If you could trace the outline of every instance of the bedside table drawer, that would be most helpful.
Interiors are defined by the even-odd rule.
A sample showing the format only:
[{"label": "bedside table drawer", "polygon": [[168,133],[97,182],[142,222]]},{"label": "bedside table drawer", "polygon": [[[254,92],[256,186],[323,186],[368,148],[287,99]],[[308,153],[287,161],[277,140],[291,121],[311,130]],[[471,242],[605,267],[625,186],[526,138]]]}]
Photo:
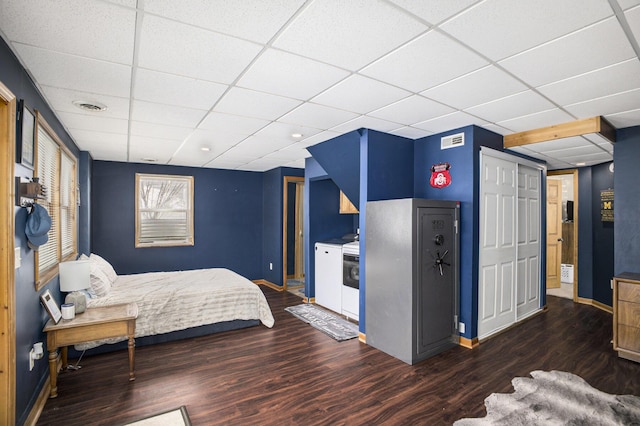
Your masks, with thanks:
[{"label": "bedside table drawer", "polygon": [[623,325],[618,324],[618,329],[617,337],[618,343],[618,348],[629,350],[629,351],[640,352],[640,328]]},{"label": "bedside table drawer", "polygon": [[618,282],[618,300],[622,300],[626,301],[640,304],[640,285],[622,281]]},{"label": "bedside table drawer", "polygon": [[640,328],[640,303],[632,303],[620,300],[618,304],[617,320],[619,324]]}]

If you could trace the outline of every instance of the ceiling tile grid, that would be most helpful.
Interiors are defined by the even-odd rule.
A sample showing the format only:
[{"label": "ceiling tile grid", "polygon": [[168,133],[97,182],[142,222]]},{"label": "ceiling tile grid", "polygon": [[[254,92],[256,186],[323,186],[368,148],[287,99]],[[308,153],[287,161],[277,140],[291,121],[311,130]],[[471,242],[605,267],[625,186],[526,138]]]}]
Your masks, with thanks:
[{"label": "ceiling tile grid", "polygon": [[[425,2],[406,0],[247,0],[239,3],[225,0],[145,0],[0,0],[0,33],[81,150],[89,151],[95,160],[150,162],[165,164],[261,171],[280,166],[303,167],[308,147],[362,126],[412,139],[474,124],[503,135],[601,115],[618,128],[640,125],[640,0],[541,0],[517,3],[511,0],[436,0]],[[542,143],[518,149],[547,162],[550,169],[612,160],[613,146],[607,141],[579,138],[577,147],[554,150]],[[99,112],[78,109],[72,101],[103,104],[108,108]]]}]

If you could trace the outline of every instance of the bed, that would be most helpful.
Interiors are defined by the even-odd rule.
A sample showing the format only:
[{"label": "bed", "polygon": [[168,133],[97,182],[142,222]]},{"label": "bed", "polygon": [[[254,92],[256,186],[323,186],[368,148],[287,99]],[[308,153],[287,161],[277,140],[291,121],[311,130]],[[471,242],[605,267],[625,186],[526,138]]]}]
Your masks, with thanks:
[{"label": "bed", "polygon": [[[265,326],[271,328],[275,322],[267,301],[260,287],[241,275],[224,268],[219,268],[166,272],[156,272],[126,275],[117,275],[109,263],[98,255],[93,254],[80,258],[90,260],[91,270],[91,281],[90,296],[87,301],[87,308],[134,302],[138,305],[138,317],[136,321],[135,338],[159,335],[218,323],[225,324],[239,320],[242,327],[247,325],[242,321],[258,320]],[[113,343],[126,340],[125,337],[118,339],[110,339],[106,341],[97,341],[75,346],[76,350],[85,350],[107,343]],[[229,329],[234,327],[223,327]]]}]

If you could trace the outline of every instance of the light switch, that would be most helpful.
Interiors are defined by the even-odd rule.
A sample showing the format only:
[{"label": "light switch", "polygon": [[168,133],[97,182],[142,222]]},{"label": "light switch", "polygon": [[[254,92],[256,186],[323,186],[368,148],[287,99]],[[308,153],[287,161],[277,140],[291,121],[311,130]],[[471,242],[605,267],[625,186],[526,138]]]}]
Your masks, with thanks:
[{"label": "light switch", "polygon": [[20,247],[16,247],[14,253],[14,257],[15,269],[18,269],[21,265],[21,251]]}]

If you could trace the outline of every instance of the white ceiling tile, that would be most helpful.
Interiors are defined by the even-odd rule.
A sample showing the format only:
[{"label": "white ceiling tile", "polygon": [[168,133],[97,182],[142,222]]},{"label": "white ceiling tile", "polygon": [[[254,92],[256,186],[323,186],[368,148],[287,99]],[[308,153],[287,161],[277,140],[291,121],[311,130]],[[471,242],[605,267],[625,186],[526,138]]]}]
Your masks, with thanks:
[{"label": "white ceiling tile", "polygon": [[553,108],[555,106],[538,94],[529,90],[494,101],[466,109],[465,111],[471,114],[479,117],[491,122],[499,122],[508,120],[514,118],[532,114]]},{"label": "white ceiling tile", "polygon": [[[256,132],[255,136],[259,138],[273,140],[285,140],[292,144],[300,141],[300,138],[310,137],[321,132],[322,131],[316,128],[309,127],[277,121],[278,122],[273,122]],[[302,135],[299,139],[292,136],[295,132]]]},{"label": "white ceiling tile", "polygon": [[495,66],[488,66],[427,90],[420,93],[424,96],[438,101],[459,109],[463,109],[484,103],[523,91],[527,89],[525,85],[507,73]]},{"label": "white ceiling tile", "polygon": [[136,121],[131,121],[131,135],[142,136],[160,139],[183,140],[189,136],[192,133],[193,129],[189,127],[170,126],[156,123],[152,123]]},{"label": "white ceiling tile", "polygon": [[606,20],[517,55],[508,58],[500,62],[503,67],[518,76],[530,85],[535,87],[578,75],[626,60],[635,57],[634,51],[615,17]]},{"label": "white ceiling tile", "polygon": [[[41,86],[43,93],[52,109],[58,112],[63,112],[76,113],[93,116],[97,114],[102,117],[124,119],[128,119],[129,115],[129,98],[95,94],[86,92],[81,92],[76,90],[64,89],[48,86]],[[79,100],[91,103],[99,103],[107,106],[106,110],[98,112],[93,112],[81,109],[75,106],[72,102]]]},{"label": "white ceiling tile", "polygon": [[620,5],[623,10],[626,10],[633,7],[640,5],[640,0],[617,0],[619,5]]},{"label": "white ceiling tile", "polygon": [[238,167],[237,169],[247,171],[264,172],[275,168],[281,166],[281,160],[278,159],[260,158]]},{"label": "white ceiling tile", "polygon": [[300,146],[297,144],[293,144],[273,152],[265,156],[264,158],[271,159],[275,159],[291,161],[307,158],[310,154],[305,147]]},{"label": "white ceiling tile", "polygon": [[250,156],[254,158],[258,158],[268,154],[275,150],[283,148],[291,144],[291,141],[273,140],[269,140],[253,136],[251,136],[240,143],[232,147],[228,151],[228,155],[246,157]]},{"label": "white ceiling tile", "polygon": [[344,133],[340,132],[340,133],[332,131],[325,131],[307,138],[305,138],[301,141],[297,143],[301,146],[307,147],[312,146],[317,144],[331,139],[341,135]]},{"label": "white ceiling tile", "polygon": [[266,92],[303,100],[307,100],[348,76],[348,71],[293,54],[273,49],[269,49],[260,55],[238,82],[238,86],[260,91]]},{"label": "white ceiling tile", "polygon": [[538,88],[540,92],[558,104],[563,106],[605,96],[609,94],[627,91],[640,86],[640,62],[636,59],[632,59],[571,78],[546,85]]},{"label": "white ceiling tile", "polygon": [[579,136],[570,137],[541,142],[526,145],[526,148],[534,152],[545,152],[560,151],[569,149],[574,148],[578,148],[585,145],[585,140]]},{"label": "white ceiling tile", "polygon": [[129,161],[144,161],[145,158],[152,158],[156,159],[158,163],[168,163],[171,158],[180,145],[182,141],[172,141],[165,139],[158,139],[139,136],[133,136],[130,138],[129,157]]},{"label": "white ceiling tile", "polygon": [[202,167],[210,168],[223,169],[233,170],[242,165],[246,164],[246,161],[229,160],[222,158],[216,158]]},{"label": "white ceiling tile", "polygon": [[482,126],[488,123],[487,122],[460,111],[457,111],[452,113],[414,124],[412,126],[420,129],[427,130],[433,133],[438,133],[466,126],[473,125]]},{"label": "white ceiling tile", "polygon": [[278,48],[312,58],[354,71],[359,69],[424,31],[428,27],[396,8],[380,0],[353,0],[346,2],[338,0],[326,0],[311,2],[278,37],[273,45]]},{"label": "white ceiling tile", "polygon": [[208,29],[263,43],[268,42],[299,8],[305,2],[301,0],[271,0],[267,2],[260,0],[242,0],[242,7],[238,7],[237,3],[226,0],[192,0],[188,2],[177,2],[173,0],[155,0],[145,2],[145,11],[154,13],[165,17]]},{"label": "white ceiling tile", "polygon": [[499,122],[497,124],[505,128],[511,129],[516,132],[526,131],[569,122],[575,120],[572,116],[565,112],[557,108],[548,110]]},{"label": "white ceiling tile", "polygon": [[147,15],[143,21],[141,35],[138,65],[144,68],[226,84],[232,83],[257,55],[262,47],[256,44],[154,16]]},{"label": "white ceiling tile", "polygon": [[638,6],[625,12],[625,16],[636,40],[636,41],[640,41],[640,6]]},{"label": "white ceiling tile", "polygon": [[455,111],[454,109],[417,95],[415,95],[370,113],[368,115],[405,125],[410,125],[450,113]]},{"label": "white ceiling tile", "polygon": [[205,115],[207,111],[181,107],[177,106],[160,104],[141,101],[133,101],[132,119],[138,121],[181,127],[195,127]]},{"label": "white ceiling tile", "polygon": [[122,119],[111,118],[99,115],[101,113],[96,113],[93,115],[72,113],[59,111],[57,114],[60,119],[64,122],[67,129],[75,129],[91,131],[95,131],[109,133],[117,133],[126,135],[128,132],[128,120]]},{"label": "white ceiling tile", "polygon": [[187,77],[183,77],[139,68],[136,73],[134,91],[133,95],[135,99],[152,102],[168,104],[198,109],[209,110],[222,95],[228,87],[227,85],[205,81]]},{"label": "white ceiling tile", "polygon": [[332,128],[331,130],[340,134],[348,133],[348,132],[362,128],[366,128],[376,130],[382,132],[387,132],[397,128],[400,124],[365,115],[363,115]]},{"label": "white ceiling tile", "polygon": [[357,117],[357,114],[312,103],[305,103],[279,119],[282,122],[317,128],[318,129],[329,129]]},{"label": "white ceiling tile", "polygon": [[458,13],[473,4],[478,2],[478,0],[460,0],[453,2],[449,0],[431,0],[427,2],[423,1],[423,2],[412,0],[391,0],[392,2],[418,16],[431,24],[437,24],[446,19]]},{"label": "white ceiling tile", "polygon": [[235,87],[225,94],[218,104],[214,109],[218,112],[240,115],[273,121],[302,103],[298,100]]},{"label": "white ceiling tile", "polygon": [[270,123],[269,120],[254,118],[216,112],[210,112],[205,118],[199,126],[199,128],[216,132],[223,134],[235,134],[247,136],[252,134]]},{"label": "white ceiling tile", "polygon": [[411,95],[410,92],[389,85],[363,76],[354,74],[323,93],[313,98],[313,102],[328,106],[363,114],[365,114],[369,112]]},{"label": "white ceiling tile", "polygon": [[118,5],[119,5],[131,8],[135,8],[137,4],[137,0],[104,0]]},{"label": "white ceiling tile", "polygon": [[599,115],[603,115],[607,116],[611,114],[616,114],[637,109],[640,104],[640,88],[637,89],[599,98],[592,100],[566,106],[565,109],[579,118],[587,118]]},{"label": "white ceiling tile", "polygon": [[40,84],[79,91],[128,98],[130,93],[131,67],[65,54],[58,53],[29,46],[18,44],[14,46],[34,77]]},{"label": "white ceiling tile", "polygon": [[127,145],[128,139],[126,135],[112,133],[96,132],[77,129],[70,132],[75,141],[80,145],[82,150],[90,152],[93,158],[98,160],[127,161]]},{"label": "white ceiling tile", "polygon": [[566,0],[559,2],[555,0],[540,0],[533,2],[524,2],[508,0],[493,0],[480,3],[442,25],[442,29],[476,50],[496,61],[533,47],[586,26],[613,14],[612,9],[606,1],[596,0]]},{"label": "white ceiling tile", "polygon": [[501,135],[505,135],[509,134],[514,133],[514,129],[508,129],[493,123],[489,123],[489,124],[482,125],[481,127],[485,129]]},{"label": "white ceiling tile", "polygon": [[436,31],[431,31],[363,69],[361,73],[406,89],[415,92],[419,92],[450,80],[487,65],[487,61],[462,45]]},{"label": "white ceiling tile", "polygon": [[306,167],[306,162],[304,158],[297,160],[284,164],[284,167],[296,168],[303,169]]},{"label": "white ceiling tile", "polygon": [[413,139],[413,140],[432,135],[434,133],[427,130],[420,129],[408,126],[406,126],[394,130],[389,132],[390,133],[399,136],[405,137],[409,139]]},{"label": "white ceiling tile", "polygon": [[[64,53],[130,65],[133,58],[134,37],[136,16],[135,11],[100,2],[81,0],[65,0],[61,1],[0,1],[0,27],[7,35],[11,41]],[[28,26],[23,25],[25,21],[29,22]]]},{"label": "white ceiling tile", "polygon": [[[207,131],[197,130],[179,147],[173,155],[170,162],[172,164],[188,164],[201,166],[209,162],[226,151],[242,139],[232,140],[218,137],[217,135]],[[203,147],[209,148],[209,151],[202,151]]]},{"label": "white ceiling tile", "polygon": [[559,159],[578,158],[587,158],[595,156],[599,156],[605,154],[609,155],[601,149],[596,146],[583,144],[582,146],[578,147],[554,151],[546,151],[546,155],[547,154]]},{"label": "white ceiling tile", "polygon": [[611,114],[606,115],[605,118],[615,127],[619,129],[634,126],[640,125],[640,109],[636,109],[621,113]]}]

